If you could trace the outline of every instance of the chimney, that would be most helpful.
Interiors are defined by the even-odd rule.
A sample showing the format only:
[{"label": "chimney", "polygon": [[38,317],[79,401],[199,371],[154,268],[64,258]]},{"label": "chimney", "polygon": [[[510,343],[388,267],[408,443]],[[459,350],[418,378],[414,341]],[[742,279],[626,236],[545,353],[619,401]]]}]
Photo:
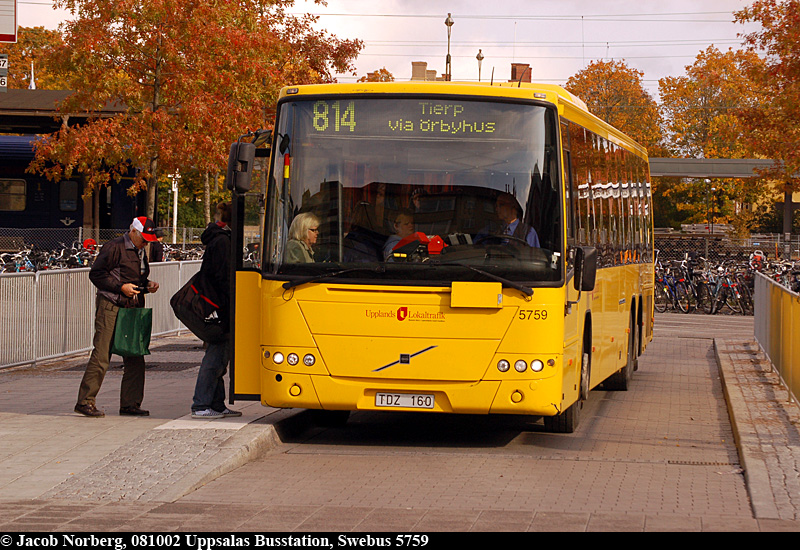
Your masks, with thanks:
[{"label": "chimney", "polygon": [[531,75],[530,64],[524,63],[511,63],[511,77],[510,82],[519,82],[522,78],[521,82],[531,83]]},{"label": "chimney", "polygon": [[427,62],[421,61],[416,62],[412,62],[412,74],[411,81],[422,81],[426,80],[427,66]]},{"label": "chimney", "polygon": [[436,70],[427,69],[427,62],[420,61],[418,62],[412,62],[412,74],[411,81],[432,81],[443,80],[442,76],[437,78]]}]

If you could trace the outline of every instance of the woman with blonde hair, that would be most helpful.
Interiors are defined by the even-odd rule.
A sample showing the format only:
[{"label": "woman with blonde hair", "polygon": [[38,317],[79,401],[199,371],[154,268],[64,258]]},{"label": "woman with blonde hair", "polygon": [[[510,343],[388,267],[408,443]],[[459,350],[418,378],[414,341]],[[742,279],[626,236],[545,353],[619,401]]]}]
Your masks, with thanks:
[{"label": "woman with blonde hair", "polygon": [[305,212],[297,215],[292,222],[289,231],[289,240],[286,245],[285,254],[287,263],[310,263],[314,262],[314,255],[313,246],[316,242],[319,234],[319,226],[321,222],[317,216],[311,212]]}]

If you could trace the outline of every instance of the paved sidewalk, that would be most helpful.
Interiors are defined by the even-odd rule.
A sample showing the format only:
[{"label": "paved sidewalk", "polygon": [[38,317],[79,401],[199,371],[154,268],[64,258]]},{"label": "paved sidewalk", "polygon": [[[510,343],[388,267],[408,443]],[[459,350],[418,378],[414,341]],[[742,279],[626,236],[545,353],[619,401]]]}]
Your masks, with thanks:
[{"label": "paved sidewalk", "polygon": [[741,463],[744,470],[755,518],[774,518],[798,521],[800,516],[800,409],[793,401],[755,339],[749,341],[716,339],[715,346],[727,402]]},{"label": "paved sidewalk", "polygon": [[[145,407],[152,412],[147,418],[120,417],[117,413],[121,375],[118,361],[113,362],[97,402],[107,415],[103,420],[82,417],[72,412],[86,356],[29,368],[0,371],[0,532],[12,531],[197,530],[293,530],[301,519],[304,530],[414,530],[487,529],[517,528],[507,512],[496,518],[492,511],[348,509],[348,514],[322,505],[280,510],[266,502],[238,505],[222,518],[203,503],[180,501],[197,488],[268,451],[278,440],[278,429],[298,413],[266,408],[255,402],[238,402],[232,407],[243,410],[244,417],[207,421],[191,420],[189,410],[197,369],[204,350],[192,335],[155,340],[148,361]],[[567,529],[582,525],[588,530],[723,530],[800,531],[800,436],[798,432],[800,409],[791,402],[754,341],[743,332],[730,333],[731,339],[715,339],[715,349],[753,512],[753,521],[739,524],[704,524],[697,518],[675,517],[652,518],[644,524],[622,514],[537,514],[528,529]]]},{"label": "paved sidewalk", "polygon": [[287,412],[264,407],[259,402],[242,402],[231,406],[243,412],[243,417],[205,420],[191,419],[190,408],[197,372],[203,355],[202,343],[192,335],[154,340],[148,362],[144,407],[152,412],[149,417],[118,416],[119,394],[122,371],[120,359],[113,360],[97,400],[98,408],[106,412],[106,418],[87,418],[73,412],[78,388],[87,357],[81,356],[28,368],[0,371],[0,437],[3,442],[0,452],[0,500],[47,499],[96,501],[101,500],[174,501],[206,482],[249,461],[278,441],[274,423],[287,416]]}]

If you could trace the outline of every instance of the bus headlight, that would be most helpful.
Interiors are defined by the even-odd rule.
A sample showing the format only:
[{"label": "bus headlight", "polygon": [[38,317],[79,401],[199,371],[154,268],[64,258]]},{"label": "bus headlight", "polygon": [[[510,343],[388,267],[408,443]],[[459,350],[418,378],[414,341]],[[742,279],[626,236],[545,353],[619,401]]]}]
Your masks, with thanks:
[{"label": "bus headlight", "polygon": [[279,352],[275,352],[273,355],[273,360],[276,364],[280,364],[284,361],[284,357],[283,353]]},{"label": "bus headlight", "polygon": [[515,363],[514,367],[517,372],[524,372],[527,368],[527,363],[523,360],[517,360]]},{"label": "bus headlight", "polygon": [[290,353],[287,357],[287,362],[288,364],[293,366],[298,364],[299,362],[299,356],[295,353]]},{"label": "bus headlight", "polygon": [[531,362],[531,370],[535,372],[540,372],[543,370],[544,364],[541,360],[537,359]]},{"label": "bus headlight", "polygon": [[313,366],[315,362],[315,357],[311,354],[306,354],[303,359],[304,365],[307,366]]},{"label": "bus headlight", "polygon": [[500,372],[504,372],[508,371],[510,367],[510,363],[506,360],[502,359],[497,362],[497,367]]}]

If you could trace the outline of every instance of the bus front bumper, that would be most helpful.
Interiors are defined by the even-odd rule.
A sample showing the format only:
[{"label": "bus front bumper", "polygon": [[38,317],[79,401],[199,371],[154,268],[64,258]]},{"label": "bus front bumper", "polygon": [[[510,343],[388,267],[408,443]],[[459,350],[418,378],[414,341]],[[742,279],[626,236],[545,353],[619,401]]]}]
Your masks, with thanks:
[{"label": "bus front bumper", "polygon": [[349,378],[267,371],[262,376],[262,403],[268,406],[280,408],[297,408],[339,410],[390,410],[455,413],[462,414],[521,414],[541,416],[557,415],[562,407],[562,387],[560,377],[554,376],[532,380],[528,379],[496,381],[457,382],[349,379]]}]

